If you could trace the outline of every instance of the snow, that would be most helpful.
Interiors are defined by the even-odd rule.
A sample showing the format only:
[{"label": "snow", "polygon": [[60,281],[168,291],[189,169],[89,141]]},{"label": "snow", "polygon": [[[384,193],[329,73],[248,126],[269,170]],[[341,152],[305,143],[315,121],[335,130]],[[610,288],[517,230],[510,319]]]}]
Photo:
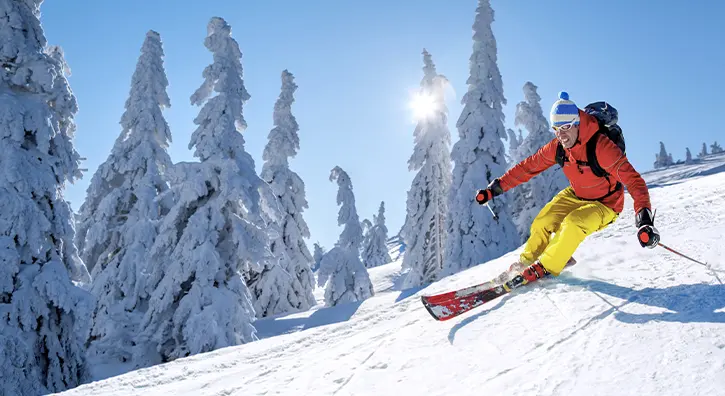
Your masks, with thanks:
[{"label": "snow", "polygon": [[681,182],[722,172],[725,172],[725,153],[722,154],[708,155],[704,157],[693,159],[693,165],[680,164],[671,166],[653,171],[640,173],[650,188],[654,186],[657,187]]},{"label": "snow", "polygon": [[[544,280],[444,323],[434,321],[421,305],[418,296],[464,287],[493,277],[508,266],[518,253],[518,249],[483,265],[475,266],[422,288],[401,290],[401,259],[368,271],[376,293],[363,301],[326,308],[319,304],[310,311],[256,320],[259,341],[184,358],[79,387],[62,395],[137,395],[162,394],[185,395],[387,395],[391,394],[460,395],[684,395],[725,395],[725,289],[707,269],[660,248],[642,249],[636,241],[631,197],[627,196],[622,216],[608,228],[586,239],[575,255],[578,263],[557,278]],[[712,157],[690,168],[677,166],[643,174],[651,186],[652,203],[658,211],[655,223],[667,245],[724,272],[725,195],[725,157]],[[324,290],[317,289],[314,296],[322,302]]]}]

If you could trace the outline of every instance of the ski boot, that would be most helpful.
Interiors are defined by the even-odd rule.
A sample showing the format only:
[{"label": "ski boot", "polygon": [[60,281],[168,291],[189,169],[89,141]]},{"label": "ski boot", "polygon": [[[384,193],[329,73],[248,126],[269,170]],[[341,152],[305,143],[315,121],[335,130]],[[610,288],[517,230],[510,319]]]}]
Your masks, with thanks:
[{"label": "ski boot", "polygon": [[519,287],[536,281],[544,277],[549,275],[549,273],[538,260],[536,262],[527,267],[522,271],[506,282],[501,285],[508,291]]},{"label": "ski boot", "polygon": [[[538,260],[528,266],[521,262],[517,262],[511,265],[508,270],[504,272],[494,279],[494,283],[498,285],[503,285],[515,279],[519,274],[529,283],[539,279],[540,278],[549,275],[549,273]],[[577,263],[577,262],[572,256],[566,263],[565,267],[568,267]]]}]

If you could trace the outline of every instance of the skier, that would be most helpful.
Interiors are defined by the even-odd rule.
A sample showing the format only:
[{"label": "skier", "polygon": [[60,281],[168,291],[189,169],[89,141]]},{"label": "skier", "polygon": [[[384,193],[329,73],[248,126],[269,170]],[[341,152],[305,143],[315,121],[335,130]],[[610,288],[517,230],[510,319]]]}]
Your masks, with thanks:
[{"label": "skier", "polygon": [[[602,127],[594,116],[579,109],[566,92],[560,92],[560,98],[551,106],[550,119],[556,137],[533,154],[509,170],[501,177],[493,180],[486,189],[478,190],[475,199],[482,206],[495,197],[527,181],[557,163],[557,155],[563,156],[563,171],[571,185],[558,193],[539,213],[532,223],[530,236],[517,263],[512,265],[507,276],[521,274],[526,283],[534,281],[548,274],[558,276],[582,241],[589,235],[603,229],[616,220],[623,209],[624,197],[623,184],[627,188],[634,201],[635,218],[638,240],[642,247],[654,248],[659,243],[659,233],[654,227],[649,194],[645,181],[630,163],[620,147],[603,133],[598,133]],[[595,138],[594,152],[596,161],[605,172],[604,177],[595,175],[588,163],[587,142]]]}]

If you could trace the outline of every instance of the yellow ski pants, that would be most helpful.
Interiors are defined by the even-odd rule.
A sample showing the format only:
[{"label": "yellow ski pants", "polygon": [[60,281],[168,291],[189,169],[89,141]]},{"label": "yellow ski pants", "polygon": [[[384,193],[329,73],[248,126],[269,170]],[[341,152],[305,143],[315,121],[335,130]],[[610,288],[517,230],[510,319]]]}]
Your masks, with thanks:
[{"label": "yellow ski pants", "polygon": [[588,235],[603,229],[617,219],[618,213],[600,202],[579,199],[574,193],[572,188],[568,187],[557,194],[539,213],[533,221],[530,229],[531,234],[520,257],[520,261],[528,265],[537,260],[553,275],[558,276],[579,245]]}]

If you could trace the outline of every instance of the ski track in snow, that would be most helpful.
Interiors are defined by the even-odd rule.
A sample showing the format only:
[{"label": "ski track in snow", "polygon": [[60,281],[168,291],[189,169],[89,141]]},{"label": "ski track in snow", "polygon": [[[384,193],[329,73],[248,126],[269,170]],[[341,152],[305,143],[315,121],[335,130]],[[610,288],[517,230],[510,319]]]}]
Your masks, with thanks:
[{"label": "ski track in snow", "polygon": [[[625,211],[612,226],[586,240],[575,255],[579,262],[556,279],[547,279],[446,322],[435,322],[420,304],[419,296],[467,286],[489,279],[507,267],[519,251],[446,278],[423,289],[402,291],[398,287],[399,261],[369,270],[377,295],[357,305],[312,310],[256,322],[264,339],[250,344],[223,349],[124,374],[67,391],[62,395],[419,395],[725,395],[725,287],[717,282],[708,269],[661,249],[642,249],[636,241],[631,199],[627,196]],[[725,172],[677,181],[676,169],[647,175],[654,207],[658,209],[655,222],[664,244],[725,271],[725,243]],[[315,292],[321,300],[322,289]]]}]

